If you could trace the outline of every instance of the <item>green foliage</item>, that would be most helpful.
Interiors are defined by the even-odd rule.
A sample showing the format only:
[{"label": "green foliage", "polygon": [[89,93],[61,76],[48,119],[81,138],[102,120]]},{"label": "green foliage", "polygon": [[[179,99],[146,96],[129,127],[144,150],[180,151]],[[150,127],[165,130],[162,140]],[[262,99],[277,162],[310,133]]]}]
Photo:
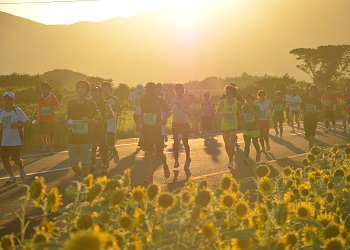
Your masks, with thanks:
[{"label": "green foliage", "polygon": [[[189,179],[182,189],[175,193],[161,192],[156,183],[147,187],[130,187],[130,170],[126,170],[123,176],[116,175],[109,179],[105,176],[96,179],[90,174],[80,184],[68,186],[67,193],[73,198],[73,202],[62,207],[62,197],[57,188],[47,191],[44,179],[37,177],[20,200],[21,210],[16,213],[21,223],[21,231],[15,234],[1,236],[1,246],[14,250],[16,238],[20,248],[41,249],[49,248],[58,249],[192,249],[349,249],[350,225],[349,219],[350,209],[348,202],[350,198],[350,165],[349,156],[350,148],[341,151],[337,146],[310,151],[316,154],[313,162],[308,167],[293,169],[288,166],[272,180],[266,172],[262,177],[257,173],[249,178],[259,187],[243,193],[238,182],[229,174],[224,175],[219,186],[213,191],[208,189],[206,181],[202,181],[198,185],[193,179]],[[31,205],[41,209],[42,213],[29,219],[39,221],[31,238],[24,238],[29,221],[25,210]],[[52,213],[60,209],[59,215],[52,220]]]}]

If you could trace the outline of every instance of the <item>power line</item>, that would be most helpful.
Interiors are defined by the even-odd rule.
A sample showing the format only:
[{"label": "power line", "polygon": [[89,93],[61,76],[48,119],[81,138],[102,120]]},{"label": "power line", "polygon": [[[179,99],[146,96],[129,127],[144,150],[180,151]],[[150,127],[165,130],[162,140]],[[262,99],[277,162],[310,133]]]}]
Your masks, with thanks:
[{"label": "power line", "polygon": [[5,4],[9,5],[18,4],[42,4],[59,3],[76,2],[91,2],[104,1],[102,0],[55,0],[57,1],[54,0],[50,1],[39,1],[23,2],[7,2],[1,3],[0,1],[0,4]]}]

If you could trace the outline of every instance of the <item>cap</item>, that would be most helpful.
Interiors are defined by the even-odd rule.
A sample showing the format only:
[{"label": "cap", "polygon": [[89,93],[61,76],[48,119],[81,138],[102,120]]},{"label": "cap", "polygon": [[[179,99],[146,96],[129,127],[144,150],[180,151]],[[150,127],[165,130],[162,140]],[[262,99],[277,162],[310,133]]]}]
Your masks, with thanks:
[{"label": "cap", "polygon": [[253,95],[249,93],[249,95],[248,93],[245,97],[245,99],[254,99],[254,96]]},{"label": "cap", "polygon": [[209,96],[210,96],[210,92],[208,91],[204,93],[204,95]]},{"label": "cap", "polygon": [[8,96],[13,99],[15,99],[15,94],[12,92],[5,92],[3,96],[3,97]]},{"label": "cap", "polygon": [[152,82],[148,82],[145,87],[146,89],[155,88],[156,88],[156,84]]},{"label": "cap", "polygon": [[136,92],[142,92],[143,91],[143,87],[142,84],[138,84],[136,87]]},{"label": "cap", "polygon": [[99,86],[95,86],[91,87],[91,90],[89,91],[95,91],[102,92],[102,88]]}]

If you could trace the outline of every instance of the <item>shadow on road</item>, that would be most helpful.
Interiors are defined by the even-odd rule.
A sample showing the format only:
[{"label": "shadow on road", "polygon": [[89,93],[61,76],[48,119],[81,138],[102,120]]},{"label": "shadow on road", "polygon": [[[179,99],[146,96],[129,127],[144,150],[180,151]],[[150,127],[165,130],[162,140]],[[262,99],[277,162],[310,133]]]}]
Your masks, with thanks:
[{"label": "shadow on road", "polygon": [[218,142],[215,138],[211,137],[208,139],[204,140],[204,149],[207,154],[212,156],[212,159],[214,162],[218,162],[219,161],[218,156],[220,155],[221,151],[220,149],[221,143],[218,143]]}]

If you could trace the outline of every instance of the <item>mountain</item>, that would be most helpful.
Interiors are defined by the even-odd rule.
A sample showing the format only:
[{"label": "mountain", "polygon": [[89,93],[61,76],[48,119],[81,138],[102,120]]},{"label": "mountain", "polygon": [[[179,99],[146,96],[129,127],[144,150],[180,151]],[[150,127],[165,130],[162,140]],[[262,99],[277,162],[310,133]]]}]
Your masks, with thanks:
[{"label": "mountain", "polygon": [[[67,69],[77,72],[83,72],[89,75],[113,79],[114,84],[124,83],[133,85],[150,81],[169,83],[174,82],[200,81],[210,76],[224,78],[238,76],[245,72],[251,75],[283,75],[287,73],[301,80],[311,80],[308,76],[296,68],[297,61],[288,51],[300,47],[316,47],[321,45],[350,43],[350,33],[348,27],[350,15],[345,14],[350,2],[340,0],[328,5],[322,1],[316,6],[306,1],[296,1],[254,1],[254,6],[248,6],[240,11],[235,10],[228,3],[198,14],[174,13],[170,11],[158,10],[126,18],[118,17],[98,23],[88,22],[81,22],[69,25],[45,25],[5,13],[0,11],[0,74],[8,74],[14,72],[33,74],[39,74],[56,69]],[[298,2],[298,8],[292,6],[293,2]]]}]

